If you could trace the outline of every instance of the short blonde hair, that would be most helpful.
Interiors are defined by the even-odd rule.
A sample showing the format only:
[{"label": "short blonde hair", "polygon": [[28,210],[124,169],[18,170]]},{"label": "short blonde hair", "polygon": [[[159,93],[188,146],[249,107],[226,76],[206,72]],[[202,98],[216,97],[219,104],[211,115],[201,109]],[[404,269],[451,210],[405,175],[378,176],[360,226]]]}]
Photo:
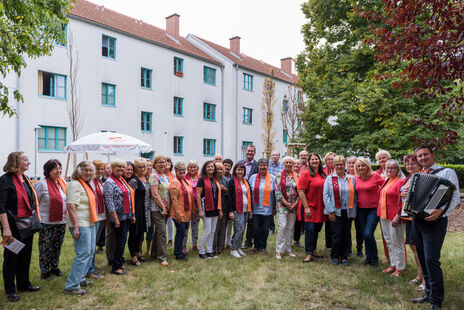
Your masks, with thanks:
[{"label": "short blonde hair", "polygon": [[323,162],[326,166],[327,162],[327,158],[330,156],[334,156],[334,161],[335,163],[335,159],[336,153],[332,152],[328,152],[324,157],[323,160]]},{"label": "short blonde hair", "polygon": [[224,169],[224,167],[222,163],[218,162],[216,164],[215,162],[216,169],[220,168]]},{"label": "short blonde hair", "polygon": [[153,160],[152,165],[155,166],[159,160],[160,161],[162,159],[164,159],[166,162],[166,158],[162,155],[157,155]]},{"label": "short blonde hair", "polygon": [[197,161],[195,160],[190,160],[187,165],[187,169],[189,169],[189,168],[194,166],[197,167],[198,171],[200,169]]},{"label": "short blonde hair", "polygon": [[13,152],[8,155],[7,161],[3,168],[3,171],[7,173],[15,173],[19,171],[20,171],[19,166],[19,158],[25,153],[21,151],[17,151],[19,152]]},{"label": "short blonde hair", "polygon": [[113,169],[118,166],[123,166],[125,168],[127,166],[127,162],[121,159],[113,159],[115,160],[111,161],[110,165],[111,169]]},{"label": "short blonde hair", "polygon": [[134,164],[135,166],[140,165],[145,165],[147,161],[145,158],[139,157],[134,160]]},{"label": "short blonde hair", "polygon": [[371,176],[374,172],[371,166],[370,160],[368,158],[362,157],[358,157],[356,161],[354,171],[356,176],[360,177],[359,170],[358,172],[357,166],[358,162],[359,162],[368,166],[368,176]]},{"label": "short blonde hair", "polygon": [[388,151],[384,150],[380,150],[376,153],[375,157],[377,161],[378,159],[381,155],[385,155],[390,159],[391,159],[391,155]]},{"label": "short blonde hair", "polygon": [[71,177],[73,180],[77,180],[81,177],[82,171],[84,168],[91,167],[92,171],[92,178],[94,177],[95,173],[95,166],[89,161],[85,160],[83,161],[82,161],[78,164],[73,172]]},{"label": "short blonde hair", "polygon": [[294,158],[290,156],[286,156],[282,159],[282,163],[285,163],[287,161],[291,161],[293,163],[295,162]]},{"label": "short blonde hair", "polygon": [[105,167],[105,163],[103,161],[99,160],[95,160],[92,162],[96,169],[97,169],[103,166],[104,169]]},{"label": "short blonde hair", "polygon": [[345,160],[344,156],[340,155],[335,155],[335,158],[334,156],[333,162],[334,164],[341,161],[345,164],[346,164],[346,160]]}]

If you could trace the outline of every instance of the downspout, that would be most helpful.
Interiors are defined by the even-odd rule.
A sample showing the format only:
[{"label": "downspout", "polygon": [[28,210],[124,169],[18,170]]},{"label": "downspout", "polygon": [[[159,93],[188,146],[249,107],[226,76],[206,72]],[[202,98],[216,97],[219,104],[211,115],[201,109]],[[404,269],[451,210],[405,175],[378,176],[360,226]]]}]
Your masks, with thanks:
[{"label": "downspout", "polygon": [[238,159],[238,153],[237,151],[239,146],[238,141],[238,119],[239,121],[238,114],[238,64],[234,64],[235,70],[235,122],[234,120],[235,128],[235,157],[237,161]]},{"label": "downspout", "polygon": [[221,153],[224,157],[224,125],[224,114],[225,116],[224,109],[224,66],[225,65],[221,64]]},{"label": "downspout", "polygon": [[[21,104],[20,100],[17,100],[16,103],[16,151],[20,151],[21,147],[20,140],[20,133],[21,109]],[[16,90],[19,91],[20,91],[20,77],[17,73],[16,75]]]}]

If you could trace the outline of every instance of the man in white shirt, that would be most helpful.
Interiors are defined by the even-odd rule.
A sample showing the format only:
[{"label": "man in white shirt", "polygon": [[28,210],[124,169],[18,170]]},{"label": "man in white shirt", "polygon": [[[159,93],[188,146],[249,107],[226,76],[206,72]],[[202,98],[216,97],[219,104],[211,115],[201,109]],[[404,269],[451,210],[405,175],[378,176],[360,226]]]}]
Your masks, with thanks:
[{"label": "man in white shirt", "polygon": [[[423,273],[424,279],[426,283],[425,293],[422,297],[411,299],[412,303],[419,303],[430,302],[430,309],[440,309],[444,298],[444,291],[443,276],[439,261],[441,249],[445,238],[447,227],[448,217],[451,213],[460,203],[459,185],[458,178],[454,170],[447,168],[442,169],[439,165],[435,163],[435,156],[431,147],[427,146],[421,146],[416,149],[416,155],[419,163],[423,168],[423,173],[430,173],[448,180],[454,184],[455,188],[451,202],[447,211],[444,212],[446,206],[433,210],[428,217],[423,219],[413,218],[413,239],[416,246]],[[439,169],[441,170],[433,174],[433,171]]]}]

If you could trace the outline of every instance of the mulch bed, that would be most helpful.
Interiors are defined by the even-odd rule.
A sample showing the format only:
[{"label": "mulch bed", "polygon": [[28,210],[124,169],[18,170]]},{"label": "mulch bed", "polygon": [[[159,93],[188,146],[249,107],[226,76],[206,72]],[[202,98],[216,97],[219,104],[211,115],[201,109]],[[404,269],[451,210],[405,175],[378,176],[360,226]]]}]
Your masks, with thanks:
[{"label": "mulch bed", "polygon": [[463,232],[464,230],[464,204],[462,201],[461,204],[457,207],[456,207],[448,218],[448,231],[459,232]]}]

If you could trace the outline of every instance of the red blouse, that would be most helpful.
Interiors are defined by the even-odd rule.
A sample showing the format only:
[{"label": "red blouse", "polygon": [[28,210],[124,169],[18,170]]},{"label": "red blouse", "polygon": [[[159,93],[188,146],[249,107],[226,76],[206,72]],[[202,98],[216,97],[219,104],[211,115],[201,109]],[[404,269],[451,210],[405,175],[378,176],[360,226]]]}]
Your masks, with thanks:
[{"label": "red blouse", "polygon": [[[401,209],[402,203],[400,194],[402,193],[400,189],[402,185],[406,182],[401,178],[397,178],[393,185],[387,190],[386,195],[386,203],[387,219],[392,221],[396,215],[401,213]],[[389,181],[385,181],[385,182],[380,189],[378,193],[378,201],[377,214],[380,218],[381,214],[380,201],[381,197],[381,193],[383,189],[388,182]]]},{"label": "red blouse", "polygon": [[[323,190],[325,179],[317,173],[313,178],[310,174],[310,170],[304,170],[300,175],[298,183],[298,190],[304,190],[307,202],[312,214],[310,220],[305,216],[304,222],[322,223],[327,220],[327,216],[323,213],[324,209],[323,194]],[[298,220],[302,221],[302,204],[299,204],[298,209]]]},{"label": "red blouse", "polygon": [[378,173],[373,173],[369,178],[365,179],[360,178],[355,175],[355,188],[357,196],[357,208],[376,208],[378,201],[378,195],[377,193],[379,189],[385,181]]}]

